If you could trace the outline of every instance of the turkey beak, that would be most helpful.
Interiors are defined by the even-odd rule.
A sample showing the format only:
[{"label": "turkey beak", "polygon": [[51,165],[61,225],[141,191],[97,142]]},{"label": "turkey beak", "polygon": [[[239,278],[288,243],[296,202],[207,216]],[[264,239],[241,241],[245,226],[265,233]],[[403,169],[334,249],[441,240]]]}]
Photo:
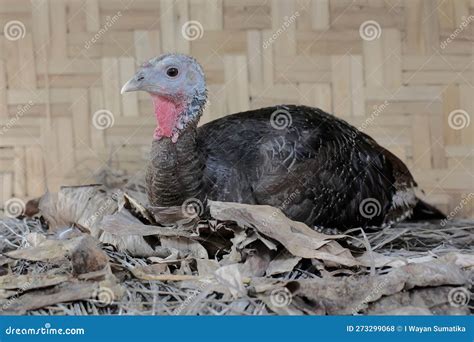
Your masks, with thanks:
[{"label": "turkey beak", "polygon": [[130,92],[132,91],[145,90],[146,85],[146,81],[145,79],[147,78],[143,70],[141,70],[126,83],[123,86],[121,91],[120,92],[121,94]]},{"label": "turkey beak", "polygon": [[121,94],[123,94],[127,92],[129,92],[141,90],[142,81],[143,79],[142,77],[136,76],[135,76],[132,78],[124,84],[121,90]]}]

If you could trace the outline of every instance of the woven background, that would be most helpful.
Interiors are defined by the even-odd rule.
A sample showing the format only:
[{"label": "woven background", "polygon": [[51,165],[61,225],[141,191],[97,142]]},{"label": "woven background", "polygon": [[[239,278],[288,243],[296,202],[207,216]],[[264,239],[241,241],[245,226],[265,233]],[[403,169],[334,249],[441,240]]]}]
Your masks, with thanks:
[{"label": "woven background", "polygon": [[[0,206],[13,198],[27,199],[40,195],[47,189],[54,191],[61,185],[91,183],[99,172],[107,167],[133,174],[144,167],[154,127],[151,103],[146,94],[131,93],[121,96],[119,90],[124,81],[131,77],[138,64],[155,55],[175,51],[192,54],[203,64],[207,75],[210,100],[203,122],[234,112],[282,103],[297,103],[320,107],[361,128],[407,163],[429,201],[459,216],[473,216],[473,201],[462,199],[474,191],[474,95],[474,1],[369,0],[363,1],[333,0],[272,1],[268,0],[182,0],[68,0],[0,0],[0,122]],[[112,113],[113,125],[105,120],[106,129],[93,119]]]}]

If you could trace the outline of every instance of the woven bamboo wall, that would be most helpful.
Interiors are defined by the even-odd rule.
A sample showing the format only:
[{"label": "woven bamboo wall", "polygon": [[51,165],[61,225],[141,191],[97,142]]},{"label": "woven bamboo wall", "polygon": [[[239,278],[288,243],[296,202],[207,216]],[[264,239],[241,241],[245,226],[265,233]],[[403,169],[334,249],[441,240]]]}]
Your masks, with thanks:
[{"label": "woven bamboo wall", "polygon": [[0,0],[0,91],[0,205],[13,198],[27,199],[42,194],[46,189],[55,190],[61,185],[93,182],[95,173],[108,166],[133,174],[143,168],[154,127],[151,104],[146,94],[119,94],[120,87],[134,72],[137,64],[164,52],[177,51],[192,54],[202,63],[207,74],[210,99],[204,121],[234,112],[281,103],[298,103],[321,107],[361,128],[407,163],[429,200],[445,210],[455,210],[458,217],[472,215],[473,201],[462,199],[474,191],[474,93],[474,0],[356,0],[304,0],[300,1],[242,0],[64,0]]}]

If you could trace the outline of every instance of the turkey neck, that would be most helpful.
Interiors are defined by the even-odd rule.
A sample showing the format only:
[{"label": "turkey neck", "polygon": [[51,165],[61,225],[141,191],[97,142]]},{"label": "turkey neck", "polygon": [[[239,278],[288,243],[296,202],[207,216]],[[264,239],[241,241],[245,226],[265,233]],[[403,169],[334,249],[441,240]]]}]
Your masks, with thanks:
[{"label": "turkey neck", "polygon": [[196,124],[193,123],[180,132],[180,136],[176,143],[173,143],[170,137],[164,137],[158,140],[154,140],[152,144],[150,161],[146,173],[147,193],[151,206],[172,206],[181,205],[186,199],[196,198],[204,202],[203,193],[203,174],[204,162],[197,145],[197,137]]}]

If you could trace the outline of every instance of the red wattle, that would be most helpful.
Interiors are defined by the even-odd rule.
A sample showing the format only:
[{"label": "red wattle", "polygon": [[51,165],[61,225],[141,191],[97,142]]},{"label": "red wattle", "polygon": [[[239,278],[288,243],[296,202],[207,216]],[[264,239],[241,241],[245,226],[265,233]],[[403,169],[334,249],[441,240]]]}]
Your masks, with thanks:
[{"label": "red wattle", "polygon": [[178,117],[183,107],[164,97],[157,95],[152,95],[154,110],[157,122],[157,128],[155,129],[154,138],[159,139],[163,137],[172,137],[172,132],[177,123]]}]

